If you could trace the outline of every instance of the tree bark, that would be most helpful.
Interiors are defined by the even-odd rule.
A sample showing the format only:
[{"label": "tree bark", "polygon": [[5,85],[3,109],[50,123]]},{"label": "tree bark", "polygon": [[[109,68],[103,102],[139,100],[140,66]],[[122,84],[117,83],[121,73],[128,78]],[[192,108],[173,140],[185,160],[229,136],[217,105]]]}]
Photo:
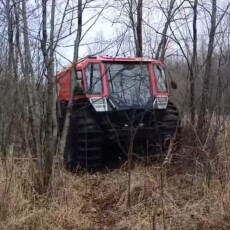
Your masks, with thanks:
[{"label": "tree bark", "polygon": [[172,11],[175,3],[175,0],[170,0],[170,3],[167,15],[166,22],[164,26],[164,30],[163,28],[161,40],[158,46],[156,54],[156,59],[161,59],[159,60],[164,61],[166,49],[167,39],[167,32],[172,19],[173,15]]},{"label": "tree bark", "polygon": [[37,118],[38,114],[38,107],[36,91],[34,74],[33,70],[31,54],[29,38],[28,26],[27,19],[26,4],[26,0],[22,0],[22,18],[23,24],[24,52],[24,65],[23,74],[25,79],[26,85],[29,108],[30,124],[32,136],[35,155],[39,156],[38,157],[38,163],[41,168],[42,164],[42,156],[40,139],[38,135],[39,135],[39,122]]},{"label": "tree bark", "polygon": [[198,117],[198,126],[201,131],[206,123],[206,121],[207,111],[210,105],[209,102],[210,98],[209,97],[209,89],[211,74],[212,61],[212,57],[214,49],[214,44],[216,29],[216,19],[217,5],[216,0],[212,0],[212,8],[211,21],[211,25],[209,37],[208,51],[207,52],[205,69],[204,76],[203,87],[202,92],[201,105]]},{"label": "tree bark", "polygon": [[142,18],[143,0],[138,0],[137,5],[137,15],[136,32],[136,39],[137,37],[136,46],[136,55],[137,57],[141,57],[143,56],[143,52],[142,37]]},{"label": "tree bark", "polygon": [[193,11],[193,50],[191,63],[190,70],[190,75],[189,79],[190,83],[190,108],[191,124],[194,125],[195,125],[195,107],[194,103],[195,97],[195,77],[197,73],[196,63],[197,59],[197,10],[198,0],[194,0]]},{"label": "tree bark", "polygon": [[[12,71],[13,64],[14,52],[13,35],[14,34],[13,27],[13,20],[11,11],[11,7],[10,5],[11,1],[10,0],[6,0],[6,7],[7,21],[8,29],[7,27],[8,35],[8,50],[9,48],[8,55],[9,53],[8,58],[8,71]],[[12,72],[11,73],[12,75]]]},{"label": "tree bark", "polygon": [[46,188],[49,185],[50,177],[52,173],[53,162],[56,149],[57,136],[56,127],[56,119],[54,119],[56,116],[56,112],[55,108],[56,103],[54,79],[54,29],[55,7],[55,0],[52,0],[51,11],[50,34],[50,44],[47,48],[47,36],[48,38],[47,31],[47,0],[42,0],[42,35],[43,35],[41,44],[43,56],[47,74],[48,86],[48,94],[46,110],[46,117],[45,136],[46,144],[45,142],[46,149],[44,152],[44,163],[43,183]]},{"label": "tree bark", "polygon": [[[133,33],[136,53],[136,57],[142,57],[143,55],[143,51],[142,36],[143,38],[142,31],[142,25],[143,15],[142,10],[143,12],[143,0],[138,0],[137,2],[132,0],[129,0],[127,1],[128,5],[128,14],[131,26],[132,31]],[[136,19],[133,10],[134,12],[134,2],[135,4],[137,14]]]},{"label": "tree bark", "polygon": [[81,40],[82,32],[82,15],[83,11],[82,4],[82,0],[78,0],[78,24],[76,38],[74,42],[74,52],[72,65],[71,72],[71,84],[70,89],[71,87],[71,96],[69,101],[68,101],[66,118],[65,119],[63,130],[61,138],[61,143],[60,150],[63,156],[66,143],[67,136],[69,128],[71,115],[71,109],[73,102],[74,91],[76,84],[76,66],[79,54],[79,48]]}]

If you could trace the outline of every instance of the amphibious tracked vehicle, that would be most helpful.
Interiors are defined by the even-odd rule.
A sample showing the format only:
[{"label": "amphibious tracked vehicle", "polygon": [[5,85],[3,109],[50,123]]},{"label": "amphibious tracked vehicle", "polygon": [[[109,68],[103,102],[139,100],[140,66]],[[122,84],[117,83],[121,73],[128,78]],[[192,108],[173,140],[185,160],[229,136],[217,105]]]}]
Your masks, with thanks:
[{"label": "amphibious tracked vehicle", "polygon": [[102,167],[106,164],[106,156],[114,153],[114,151],[126,151],[131,139],[133,144],[133,151],[138,152],[141,146],[144,148],[147,154],[164,151],[167,142],[181,132],[179,112],[177,108],[170,100],[170,92],[171,84],[165,73],[165,68],[162,62],[158,60],[141,58],[97,56],[89,56],[82,59],[74,66],[73,65],[63,69],[56,77],[58,85],[58,98],[57,102],[59,114],[59,118],[60,134],[62,131],[67,109],[68,102],[71,98],[71,69],[75,67],[76,73],[76,87],[73,94],[73,102],[71,108],[71,116],[64,156],[65,161],[72,169],[78,165],[87,168],[95,169]]}]

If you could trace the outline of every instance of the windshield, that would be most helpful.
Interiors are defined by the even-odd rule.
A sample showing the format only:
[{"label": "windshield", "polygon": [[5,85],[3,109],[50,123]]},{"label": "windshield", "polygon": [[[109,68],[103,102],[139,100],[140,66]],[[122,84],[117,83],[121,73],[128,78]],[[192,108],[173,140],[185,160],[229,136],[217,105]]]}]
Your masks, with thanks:
[{"label": "windshield", "polygon": [[132,63],[116,63],[112,62],[110,63],[106,63],[107,74],[109,83],[110,95],[112,101],[119,107],[144,107],[150,105],[152,102],[152,97],[150,83],[150,78],[148,68],[148,64]]}]

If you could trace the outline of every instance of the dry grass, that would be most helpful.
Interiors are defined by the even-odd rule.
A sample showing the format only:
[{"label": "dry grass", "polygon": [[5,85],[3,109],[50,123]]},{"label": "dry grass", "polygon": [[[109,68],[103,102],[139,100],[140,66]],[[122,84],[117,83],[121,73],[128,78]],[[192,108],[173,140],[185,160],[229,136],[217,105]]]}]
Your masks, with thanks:
[{"label": "dry grass", "polygon": [[230,142],[224,142],[230,138],[226,132],[221,142],[222,147],[216,157],[208,160],[205,153],[188,147],[182,149],[180,153],[171,164],[162,168],[160,162],[153,162],[151,166],[136,165],[132,171],[131,198],[131,207],[127,209],[127,190],[128,172],[124,169],[115,170],[101,173],[76,175],[67,172],[60,166],[56,167],[48,194],[40,196],[33,190],[33,180],[31,176],[31,164],[26,161],[22,163],[8,163],[7,172],[4,166],[0,164],[0,229],[15,230],[40,229],[71,230],[90,229],[95,230],[112,229],[117,230],[134,229],[150,229],[154,230],[167,229],[230,229],[230,152],[228,148]]}]

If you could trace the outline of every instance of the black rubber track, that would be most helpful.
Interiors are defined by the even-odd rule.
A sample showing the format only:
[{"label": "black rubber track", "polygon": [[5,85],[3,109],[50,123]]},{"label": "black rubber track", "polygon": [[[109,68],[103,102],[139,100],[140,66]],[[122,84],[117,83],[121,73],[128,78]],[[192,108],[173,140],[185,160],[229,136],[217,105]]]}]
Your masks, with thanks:
[{"label": "black rubber track", "polygon": [[99,169],[103,167],[103,153],[104,133],[100,130],[95,121],[92,117],[84,111],[79,111],[77,115],[73,117],[71,121],[70,128],[67,140],[69,140],[69,145],[67,148],[66,154],[69,156],[65,157],[68,168],[72,170],[79,166],[86,169],[91,170],[95,170]]},{"label": "black rubber track", "polygon": [[[178,110],[176,106],[171,102],[169,102],[167,107],[165,111],[164,109],[158,116],[158,131],[160,138],[163,142],[166,138],[170,139],[175,138],[173,148],[178,150],[180,148],[181,134],[181,126],[180,115]],[[163,149],[167,150],[167,147],[169,146],[163,146]]]}]

